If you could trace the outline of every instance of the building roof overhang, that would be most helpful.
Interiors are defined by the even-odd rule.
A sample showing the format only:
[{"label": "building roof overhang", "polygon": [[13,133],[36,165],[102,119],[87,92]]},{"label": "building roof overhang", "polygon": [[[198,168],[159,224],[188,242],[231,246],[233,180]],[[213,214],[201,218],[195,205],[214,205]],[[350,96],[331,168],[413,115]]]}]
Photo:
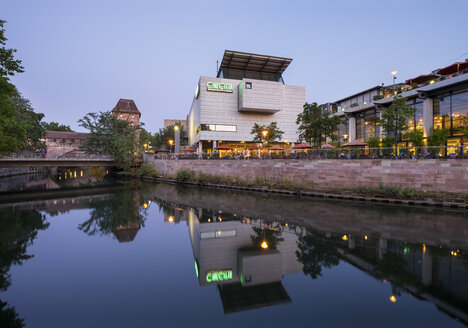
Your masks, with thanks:
[{"label": "building roof overhang", "polygon": [[229,50],[225,50],[221,64],[216,77],[220,77],[221,69],[227,69],[247,71],[282,75],[292,60],[291,58],[280,57],[256,54]]}]

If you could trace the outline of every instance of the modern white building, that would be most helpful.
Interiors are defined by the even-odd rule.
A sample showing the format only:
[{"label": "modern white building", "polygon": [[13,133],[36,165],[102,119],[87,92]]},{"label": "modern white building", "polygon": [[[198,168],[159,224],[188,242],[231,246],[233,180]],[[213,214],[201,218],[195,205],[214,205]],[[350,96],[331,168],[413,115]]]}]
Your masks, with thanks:
[{"label": "modern white building", "polygon": [[286,85],[283,80],[282,75],[293,59],[287,58],[253,54],[226,50],[216,77],[200,77],[188,117],[189,145],[198,147],[202,152],[210,151],[221,142],[235,149],[241,149],[254,139],[251,131],[254,123],[261,125],[268,125],[272,122],[277,122],[278,128],[284,132],[280,143],[293,143],[297,141],[298,135],[296,121],[297,115],[302,112],[305,101],[305,87]]}]

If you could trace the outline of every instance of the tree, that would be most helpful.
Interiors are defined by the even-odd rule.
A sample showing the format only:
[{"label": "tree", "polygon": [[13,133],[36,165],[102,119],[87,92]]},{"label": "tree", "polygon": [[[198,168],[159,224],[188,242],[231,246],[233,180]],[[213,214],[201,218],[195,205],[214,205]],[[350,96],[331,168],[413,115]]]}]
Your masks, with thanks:
[{"label": "tree", "polygon": [[160,129],[158,133],[156,133],[152,136],[151,141],[152,145],[158,148],[169,145],[169,140],[175,140],[175,131],[174,127],[177,125],[180,130],[180,137],[181,145],[187,145],[188,136],[187,132],[179,120],[176,124],[165,127],[167,128]]},{"label": "tree", "polygon": [[132,126],[130,122],[125,120],[120,120],[115,117],[111,111],[96,113],[89,113],[79,120],[80,126],[90,131],[90,137],[83,143],[82,147],[88,154],[109,154],[113,156],[115,165],[127,173],[132,173],[131,169],[137,166],[139,162],[138,131],[139,127]]},{"label": "tree", "polygon": [[310,275],[312,279],[316,279],[317,277],[322,275],[322,267],[330,268],[339,264],[340,256],[337,248],[332,240],[327,240],[323,232],[320,232],[311,230],[307,230],[305,234],[299,236],[297,244],[298,248],[296,255],[298,262],[303,263],[303,271],[305,275]]},{"label": "tree", "polygon": [[412,106],[407,104],[407,99],[401,96],[396,95],[393,100],[392,104],[388,107],[385,107],[382,109],[381,120],[380,120],[383,131],[389,136],[393,134],[395,138],[394,142],[395,154],[397,150],[397,144],[399,140],[398,136],[405,130],[408,128],[408,120],[414,117],[416,109]]},{"label": "tree", "polygon": [[150,132],[143,128],[140,128],[139,137],[139,145],[140,149],[144,149],[144,150],[148,149],[149,144],[152,144],[152,141],[153,137]]},{"label": "tree", "polygon": [[13,55],[16,50],[12,49],[8,49],[5,47],[7,39],[4,34],[4,25],[5,21],[0,20],[0,155],[8,155],[12,152],[16,151],[19,147],[25,144],[24,141],[26,137],[26,129],[15,119],[16,113],[16,109],[12,100],[13,96],[17,95],[17,91],[13,84],[9,83],[9,77],[24,71],[20,60],[15,60]]},{"label": "tree", "polygon": [[15,119],[25,130],[26,134],[25,139],[26,145],[29,149],[36,150],[40,149],[45,148],[45,143],[40,139],[43,137],[44,131],[41,121],[45,115],[41,113],[36,113],[29,100],[24,98],[21,94],[18,93],[12,97],[12,101],[16,109],[16,114]]},{"label": "tree", "polygon": [[255,122],[253,126],[250,134],[254,135],[253,141],[256,142],[262,142],[264,141],[268,143],[271,143],[281,139],[284,132],[279,129],[277,125],[277,122],[272,122],[268,125],[259,125]]},{"label": "tree", "polygon": [[310,143],[314,143],[320,148],[322,141],[328,137],[332,139],[336,141],[337,137],[334,133],[338,131],[338,127],[341,122],[338,116],[332,116],[331,118],[329,113],[322,110],[315,101],[313,104],[305,103],[303,107],[303,112],[298,115],[296,122],[298,126],[299,136],[299,140],[304,140]]},{"label": "tree", "polygon": [[49,123],[45,122],[41,122],[41,124],[43,131],[58,131],[69,132],[73,132],[73,131],[69,125],[63,125],[57,122],[52,121],[52,122]]}]

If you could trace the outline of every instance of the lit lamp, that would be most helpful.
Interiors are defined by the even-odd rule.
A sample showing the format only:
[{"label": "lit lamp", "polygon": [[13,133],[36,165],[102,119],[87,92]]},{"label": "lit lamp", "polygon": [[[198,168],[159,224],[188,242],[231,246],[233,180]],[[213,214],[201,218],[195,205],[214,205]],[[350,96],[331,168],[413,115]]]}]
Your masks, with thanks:
[{"label": "lit lamp", "polygon": [[269,246],[267,242],[265,241],[264,240],[261,244],[261,248],[266,249],[268,249]]},{"label": "lit lamp", "polygon": [[395,94],[395,83],[397,71],[392,71],[391,74],[393,78],[393,94]]},{"label": "lit lamp", "polygon": [[175,125],[174,128],[174,134],[175,140],[174,145],[175,143],[174,152],[175,153],[180,153],[180,127],[177,125]]},{"label": "lit lamp", "polygon": [[171,139],[167,142],[169,142],[170,148],[170,152],[172,152],[172,145],[174,144],[174,140]]}]

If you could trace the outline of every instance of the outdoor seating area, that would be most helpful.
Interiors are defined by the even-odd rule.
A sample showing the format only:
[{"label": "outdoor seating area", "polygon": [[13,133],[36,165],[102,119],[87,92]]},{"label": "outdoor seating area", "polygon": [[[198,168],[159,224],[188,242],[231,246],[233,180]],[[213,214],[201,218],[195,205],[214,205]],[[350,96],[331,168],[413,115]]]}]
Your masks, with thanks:
[{"label": "outdoor seating area", "polygon": [[331,159],[347,160],[358,159],[391,159],[395,160],[406,159],[468,159],[468,148],[463,146],[417,147],[382,147],[372,148],[360,145],[356,141],[356,145],[351,143],[343,145],[341,149],[327,143],[320,148],[314,148],[310,145],[302,144],[286,149],[278,146],[264,149],[255,145],[248,148],[244,151],[233,151],[227,146],[220,146],[214,153],[205,153],[199,154],[195,152],[187,152],[179,154],[160,154],[154,155],[156,159],[173,159],[171,160],[186,159],[227,160],[253,160],[286,159],[316,160]]}]

